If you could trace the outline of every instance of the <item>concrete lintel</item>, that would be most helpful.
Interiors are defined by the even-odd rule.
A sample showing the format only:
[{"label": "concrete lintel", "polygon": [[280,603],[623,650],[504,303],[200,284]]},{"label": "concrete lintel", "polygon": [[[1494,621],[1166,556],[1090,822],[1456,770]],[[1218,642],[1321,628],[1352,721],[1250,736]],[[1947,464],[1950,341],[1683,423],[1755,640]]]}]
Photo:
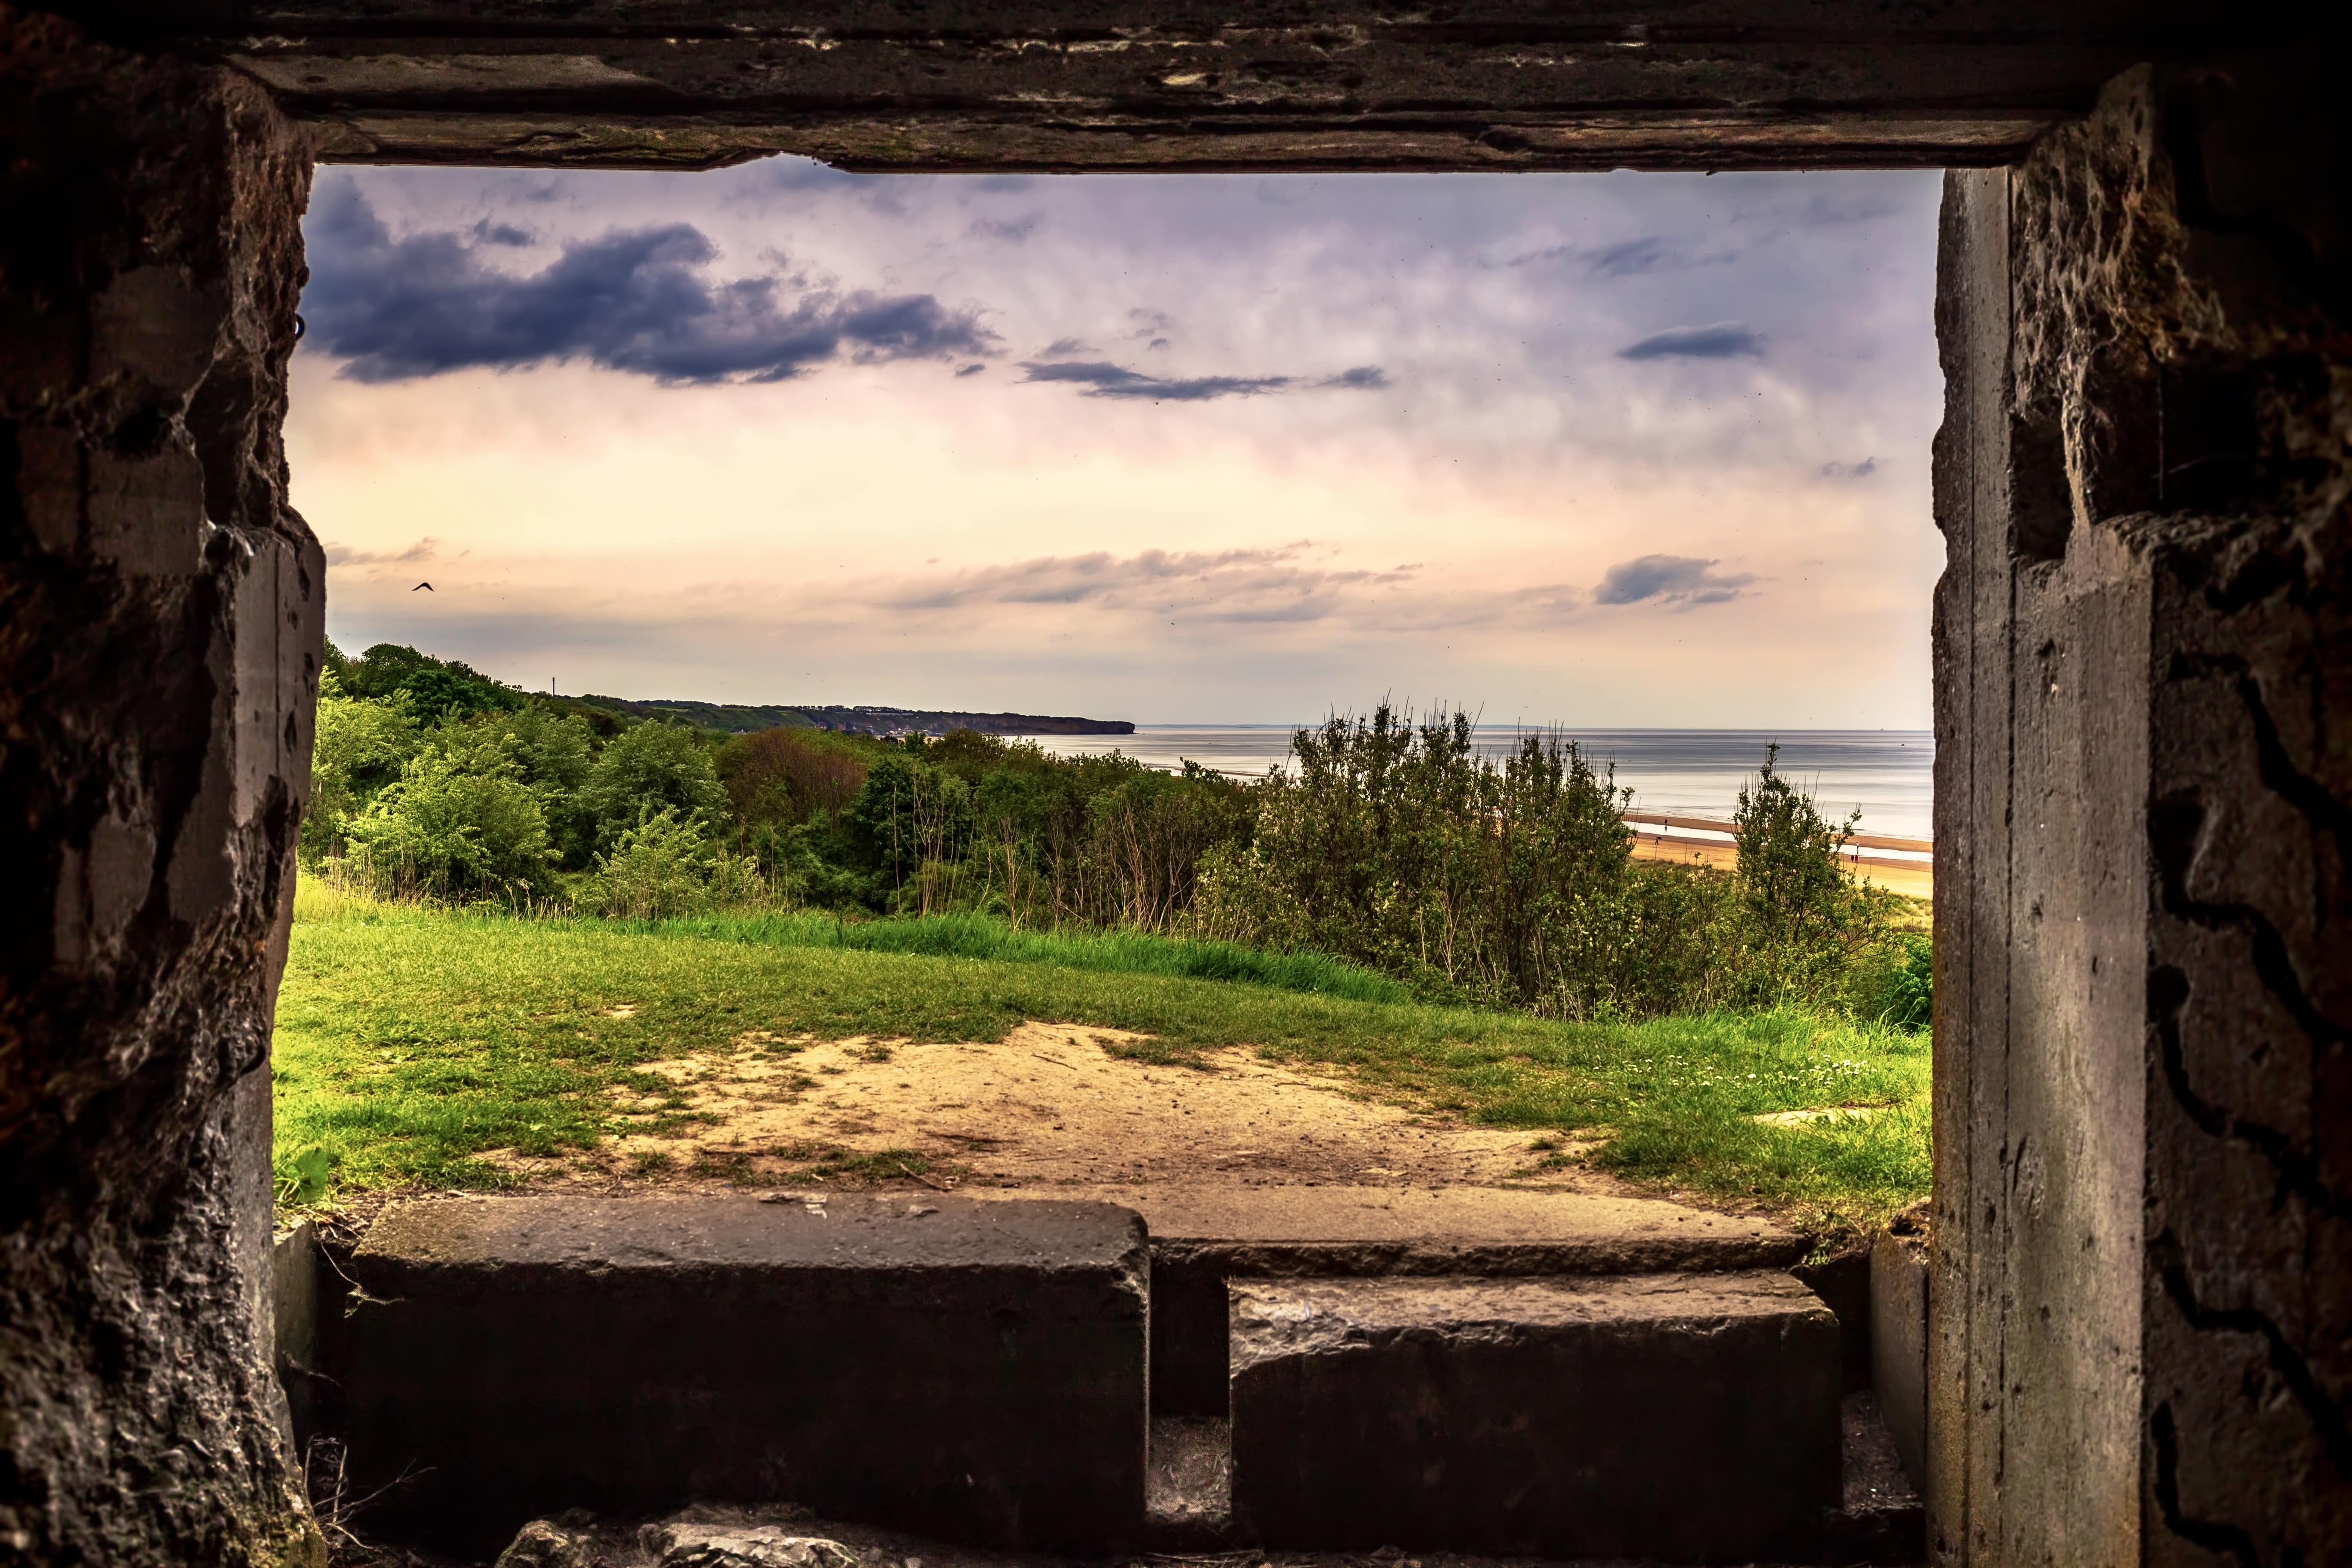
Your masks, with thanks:
[{"label": "concrete lintel", "polygon": [[280,1],[198,13],[158,0],[115,0],[79,7],[115,39],[226,61],[268,85],[290,114],[316,124],[329,160],[699,167],[789,151],[861,169],[1539,169],[1987,165],[2012,160],[2053,123],[2089,111],[2101,84],[2135,61],[2195,58],[2279,25],[2284,9],[2200,0],[2050,5],[2018,0],[1937,0],[1895,13],[1867,0],[1718,0],[1673,6],[1638,0],[1562,7],[1522,0],[1414,12],[1353,0],[1160,5],[1038,0],[1013,5],[765,0],[717,5],[616,0],[552,10],[527,0]]}]

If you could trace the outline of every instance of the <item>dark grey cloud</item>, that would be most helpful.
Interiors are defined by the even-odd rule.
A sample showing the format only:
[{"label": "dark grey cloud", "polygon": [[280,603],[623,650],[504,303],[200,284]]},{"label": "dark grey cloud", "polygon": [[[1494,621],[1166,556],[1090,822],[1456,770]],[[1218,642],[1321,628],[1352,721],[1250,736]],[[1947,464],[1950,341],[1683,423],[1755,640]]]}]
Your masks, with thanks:
[{"label": "dark grey cloud", "polygon": [[966,377],[984,372],[988,366],[983,363],[973,363],[961,366],[954,374],[959,378]]},{"label": "dark grey cloud", "polygon": [[474,225],[471,232],[477,239],[488,244],[509,247],[526,247],[536,244],[535,236],[512,225],[484,218]]},{"label": "dark grey cloud", "polygon": [[1619,358],[1635,361],[1676,357],[1712,359],[1761,356],[1763,342],[1759,335],[1735,321],[1707,325],[1673,328],[1651,334],[1619,351]]},{"label": "dark grey cloud", "polygon": [[1376,389],[1390,384],[1383,370],[1376,365],[1359,366],[1325,378],[1307,379],[1286,375],[1256,376],[1159,377],[1106,362],[1024,362],[1025,381],[1084,384],[1087,396],[1185,402],[1260,395],[1295,388]]},{"label": "dark grey cloud", "polygon": [[1291,386],[1296,379],[1289,376],[1160,378],[1104,362],[1024,363],[1026,381],[1083,384],[1089,397],[1146,398],[1157,401],[1202,401],[1234,395],[1254,395]]},{"label": "dark grey cloud", "polygon": [[306,228],[313,276],[302,302],[311,344],[346,361],[341,374],[364,382],[390,382],[482,365],[505,369],[574,359],[671,384],[783,380],[841,354],[860,362],[979,355],[994,352],[994,337],[970,310],[951,310],[929,294],[886,296],[865,290],[841,292],[772,275],[715,282],[704,274],[717,248],[692,225],[670,224],[565,244],[558,258],[535,273],[517,274],[492,268],[456,231],[422,231],[394,239],[353,182],[325,182]]},{"label": "dark grey cloud", "polygon": [[1588,267],[1594,275],[1604,277],[1636,276],[1659,271],[1675,253],[1662,237],[1647,236],[1605,247],[1590,258]]},{"label": "dark grey cloud", "polygon": [[1830,462],[1822,466],[1820,472],[1822,477],[1840,479],[1859,479],[1865,478],[1875,472],[1879,466],[1874,457],[1867,457],[1859,462],[1850,463]]},{"label": "dark grey cloud", "polygon": [[1501,265],[1513,268],[1549,262],[1580,263],[1589,276],[1604,279],[1618,279],[1681,271],[1696,268],[1727,263],[1737,258],[1737,252],[1724,247],[1696,248],[1660,235],[1649,235],[1599,247],[1573,244],[1558,245],[1515,257]]},{"label": "dark grey cloud", "polygon": [[1592,597],[1598,605],[1625,605],[1647,602],[1690,605],[1718,603],[1738,597],[1741,590],[1757,580],[1750,574],[1716,574],[1716,560],[1654,554],[1612,565]]},{"label": "dark grey cloud", "polygon": [[1093,344],[1074,337],[1065,337],[1056,340],[1040,352],[1040,357],[1049,359],[1067,358],[1081,353],[1096,352]]}]

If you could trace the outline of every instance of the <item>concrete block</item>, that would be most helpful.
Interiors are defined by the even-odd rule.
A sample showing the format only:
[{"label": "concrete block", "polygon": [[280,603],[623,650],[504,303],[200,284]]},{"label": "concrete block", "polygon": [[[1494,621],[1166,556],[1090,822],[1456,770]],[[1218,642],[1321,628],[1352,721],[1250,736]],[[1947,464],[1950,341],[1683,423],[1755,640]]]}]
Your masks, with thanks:
[{"label": "concrete block", "polygon": [[1620,1275],[1761,1268],[1796,1264],[1808,1249],[1804,1239],[1753,1216],[1725,1215],[1654,1199],[1468,1187],[1436,1189],[1325,1187],[1101,1189],[1086,1194],[1133,1207],[1144,1215],[1151,1236],[1153,1405],[1159,1415],[1222,1418],[1227,1415],[1228,1342],[1227,1280],[1241,1279],[1480,1276]]},{"label": "concrete block", "polygon": [[1927,1387],[1926,1383],[1928,1319],[1929,1254],[1926,1237],[1888,1232],[1877,1236],[1871,1255],[1872,1374],[1876,1401],[1905,1470],[1914,1486],[1926,1485]]},{"label": "concrete block", "polygon": [[319,1304],[320,1245],[315,1226],[307,1219],[273,1237],[271,1272],[275,1368],[288,1405],[291,1437],[299,1454],[320,1426],[316,1396],[320,1365]]},{"label": "concrete block", "polygon": [[488,1554],[530,1518],[571,1507],[646,1513],[696,1500],[791,1502],[950,1539],[1010,1546],[1097,1547],[1131,1541],[1140,1529],[1146,1484],[1148,1256],[1139,1217],[1106,1204],[841,1196],[781,1203],[747,1197],[461,1199],[405,1203],[386,1211],[352,1260],[360,1300],[350,1325],[350,1459],[362,1491],[409,1475],[381,1504],[385,1532]]},{"label": "concrete block", "polygon": [[1796,1265],[1789,1272],[1813,1291],[1839,1320],[1842,1334],[1842,1374],[1847,1394],[1871,1387],[1870,1258],[1867,1248],[1858,1247],[1819,1262]]},{"label": "concrete block", "polygon": [[1834,1316],[1785,1272],[1748,1273],[1513,1280],[1429,1279],[1235,1284],[1231,1289],[1234,1499],[1237,1527],[1274,1547],[1423,1549],[1565,1557],[1742,1558],[1805,1548],[1840,1500],[1840,1334]]}]

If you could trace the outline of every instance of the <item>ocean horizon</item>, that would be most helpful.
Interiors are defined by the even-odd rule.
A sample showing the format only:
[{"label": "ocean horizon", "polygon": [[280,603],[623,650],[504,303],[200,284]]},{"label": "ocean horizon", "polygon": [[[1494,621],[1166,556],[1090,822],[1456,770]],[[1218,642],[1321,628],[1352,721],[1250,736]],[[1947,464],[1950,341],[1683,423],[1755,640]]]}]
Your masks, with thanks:
[{"label": "ocean horizon", "polygon": [[[1480,725],[1474,731],[1474,744],[1483,755],[1498,757],[1515,750],[1524,736],[1555,734],[1574,742],[1597,769],[1613,768],[1616,785],[1634,790],[1633,809],[1718,818],[1729,816],[1740,788],[1756,779],[1769,743],[1780,744],[1778,768],[1790,782],[1811,793],[1824,815],[1839,820],[1859,808],[1862,832],[1923,838],[1932,837],[1934,735],[1926,730],[1545,729],[1520,725]],[[1138,724],[1130,735],[1027,735],[1050,754],[1070,756],[1121,752],[1150,766],[1172,771],[1191,761],[1235,777],[1257,778],[1287,761],[1295,724]]]}]

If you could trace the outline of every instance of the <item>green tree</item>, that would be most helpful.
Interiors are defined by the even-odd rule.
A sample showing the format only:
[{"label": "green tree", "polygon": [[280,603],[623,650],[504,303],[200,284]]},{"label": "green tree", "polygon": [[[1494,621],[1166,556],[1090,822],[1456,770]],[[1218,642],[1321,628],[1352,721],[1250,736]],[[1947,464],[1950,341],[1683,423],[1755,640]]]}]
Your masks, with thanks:
[{"label": "green tree", "polygon": [[665,808],[710,826],[727,821],[728,799],[715,769],[712,756],[695,731],[669,723],[648,721],[633,726],[606,744],[578,789],[577,805],[588,848],[609,853],[623,834]]},{"label": "green tree", "polygon": [[383,700],[405,693],[416,713],[435,718],[453,712],[461,716],[488,710],[512,710],[525,705],[526,694],[483,675],[460,661],[440,659],[406,646],[387,643],[372,646],[360,658],[349,658],[329,645],[327,665],[352,695]]},{"label": "green tree", "polygon": [[387,700],[349,696],[331,667],[321,673],[317,710],[310,796],[302,828],[300,852],[304,863],[313,868],[345,849],[347,823],[399,775],[403,767],[423,744],[420,731],[405,694],[396,693]]}]

